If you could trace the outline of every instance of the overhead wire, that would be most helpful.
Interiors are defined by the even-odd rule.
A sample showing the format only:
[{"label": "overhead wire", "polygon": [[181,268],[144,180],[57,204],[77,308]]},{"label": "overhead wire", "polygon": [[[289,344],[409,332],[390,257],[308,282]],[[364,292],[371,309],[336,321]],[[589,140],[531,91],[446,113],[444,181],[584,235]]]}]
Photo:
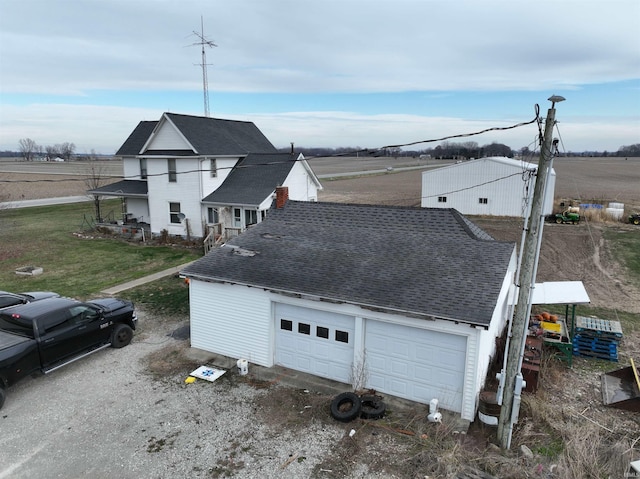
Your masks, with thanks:
[{"label": "overhead wire", "polygon": [[[535,104],[534,109],[535,113],[535,117],[531,120],[503,127],[492,127],[473,132],[450,135],[438,138],[421,140],[400,144],[392,145],[388,145],[373,149],[362,149],[328,155],[320,155],[305,157],[302,158],[307,161],[315,159],[332,158],[336,158],[356,155],[360,153],[366,153],[372,156],[387,149],[400,148],[425,143],[445,141],[450,139],[475,136],[483,134],[492,131],[503,131],[523,127],[539,121],[539,105]],[[30,183],[74,181],[85,181],[92,174],[86,174],[81,178],[63,179],[59,180],[51,179],[23,180],[6,180],[0,179],[0,183]],[[250,168],[278,164],[283,164],[292,161],[299,161],[299,159],[292,160],[260,163],[248,165],[237,165],[218,168],[218,170]],[[123,176],[121,175],[100,175],[101,178],[122,179],[120,180],[140,179],[140,175]],[[208,169],[195,169],[197,170],[177,171],[175,174],[199,173],[209,171]],[[162,176],[167,176],[170,172],[162,172],[164,173],[147,174],[147,177]]]}]

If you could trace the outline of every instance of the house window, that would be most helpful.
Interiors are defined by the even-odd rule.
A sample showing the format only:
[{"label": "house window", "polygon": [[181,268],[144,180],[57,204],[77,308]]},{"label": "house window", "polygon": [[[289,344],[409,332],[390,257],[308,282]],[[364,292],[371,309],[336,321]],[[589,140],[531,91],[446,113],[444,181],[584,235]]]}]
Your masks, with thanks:
[{"label": "house window", "polygon": [[247,226],[258,223],[257,222],[257,211],[253,210],[247,210],[249,209],[245,210],[245,226]]},{"label": "house window", "polygon": [[211,159],[210,162],[210,174],[211,178],[213,178],[217,177],[217,160],[215,159]]},{"label": "house window", "polygon": [[309,335],[310,333],[310,325],[305,323],[298,323],[298,332],[302,334]]},{"label": "house window", "polygon": [[147,159],[145,158],[140,158],[139,160],[140,174],[141,179],[147,179]]},{"label": "house window", "polygon": [[207,208],[207,219],[209,224],[215,224],[220,222],[219,219],[219,214],[217,209],[215,208],[211,207]]},{"label": "house window", "polygon": [[479,198],[479,204],[488,204],[488,198]]},{"label": "house window", "polygon": [[170,222],[173,224],[180,224],[181,222],[179,215],[181,213],[180,208],[180,203],[176,202],[170,202],[169,204],[170,216]]},{"label": "house window", "polygon": [[328,339],[329,337],[329,329],[325,327],[317,326],[316,336],[320,338]]},{"label": "house window", "polygon": [[168,178],[169,182],[177,182],[177,180],[176,159],[169,159],[167,160],[168,168]]},{"label": "house window", "polygon": [[438,198],[438,202],[441,203],[446,203],[447,201],[447,197],[445,196],[439,196]]},{"label": "house window", "polygon": [[291,320],[281,319],[280,323],[280,327],[282,330],[291,331],[292,331],[292,322]]},{"label": "house window", "polygon": [[349,341],[349,336],[348,332],[337,330],[335,332],[335,340],[339,342],[348,343]]}]

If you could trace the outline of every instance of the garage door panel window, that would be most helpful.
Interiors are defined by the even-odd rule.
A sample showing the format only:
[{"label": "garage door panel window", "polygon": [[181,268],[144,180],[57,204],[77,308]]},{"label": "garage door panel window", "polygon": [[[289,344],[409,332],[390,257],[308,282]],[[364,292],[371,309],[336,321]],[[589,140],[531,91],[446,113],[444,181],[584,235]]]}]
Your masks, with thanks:
[{"label": "garage door panel window", "polygon": [[316,326],[316,336],[320,338],[327,339],[329,338],[329,329],[325,327],[320,326]]},{"label": "garage door panel window", "polygon": [[292,331],[293,329],[293,325],[292,321],[284,319],[281,319],[280,322],[280,328],[283,330]]},{"label": "garage door panel window", "polygon": [[349,333],[345,331],[336,330],[335,333],[335,339],[337,342],[348,343],[349,343]]},{"label": "garage door panel window", "polygon": [[310,335],[310,329],[311,331],[310,324],[302,323],[298,323],[298,332],[302,334],[309,335]]}]

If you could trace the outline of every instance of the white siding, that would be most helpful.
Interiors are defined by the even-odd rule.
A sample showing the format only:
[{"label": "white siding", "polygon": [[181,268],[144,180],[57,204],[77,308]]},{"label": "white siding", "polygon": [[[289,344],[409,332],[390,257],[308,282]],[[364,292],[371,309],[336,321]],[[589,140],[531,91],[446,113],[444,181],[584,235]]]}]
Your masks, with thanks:
[{"label": "white siding", "polygon": [[139,222],[149,222],[149,212],[148,203],[146,199],[140,198],[126,198],[127,208],[127,212],[134,216]]},{"label": "white siding", "polygon": [[[202,186],[203,198],[215,191],[224,181],[231,171],[233,167],[239,160],[239,158],[220,158],[212,157],[206,159],[200,160],[200,168],[202,171],[201,175],[202,179]],[[210,159],[216,159],[217,171],[217,176],[213,178],[211,177],[210,168]]]},{"label": "white siding", "polygon": [[271,304],[268,293],[260,289],[191,280],[190,285],[190,312],[191,346],[197,348],[238,359],[243,358],[252,363],[267,367],[273,366],[273,326]]},{"label": "white siding", "polygon": [[484,386],[488,370],[491,360],[495,354],[496,338],[502,334],[509,318],[509,313],[513,311],[509,306],[510,294],[512,294],[514,286],[514,278],[516,269],[517,255],[514,247],[514,249],[509,266],[508,274],[505,276],[493,315],[491,324],[488,330],[478,330],[478,353],[474,392],[479,393]]},{"label": "white siding", "polygon": [[[422,207],[447,208],[454,208],[465,215],[524,216],[527,193],[522,174],[523,170],[538,166],[505,158],[483,158],[422,172]],[[544,215],[552,213],[555,184],[555,171],[552,172],[546,198]],[[439,201],[439,197],[446,197],[446,202]],[[530,187],[532,193],[535,181],[532,181]],[[481,198],[486,199],[486,203],[480,202]]]},{"label": "white siding", "polygon": [[128,179],[140,179],[140,166],[139,159],[137,158],[123,157],[123,176]]},{"label": "white siding", "polygon": [[309,174],[302,161],[298,161],[292,168],[283,185],[288,187],[289,199],[299,201],[317,201],[318,195],[318,187]]},{"label": "white siding", "polygon": [[168,182],[168,163],[166,158],[149,158],[147,162],[148,174],[148,197],[150,212],[150,221],[152,233],[158,234],[165,228],[170,235],[186,236],[185,224],[170,224],[169,202],[177,202],[181,204],[181,211],[189,221],[192,236],[202,237],[202,214],[200,201],[202,197],[198,170],[199,164],[198,158],[176,158],[177,182]]},{"label": "white siding", "polygon": [[158,129],[152,137],[150,142],[146,146],[146,150],[192,150],[191,146],[180,133],[176,127],[171,123],[163,118]]}]

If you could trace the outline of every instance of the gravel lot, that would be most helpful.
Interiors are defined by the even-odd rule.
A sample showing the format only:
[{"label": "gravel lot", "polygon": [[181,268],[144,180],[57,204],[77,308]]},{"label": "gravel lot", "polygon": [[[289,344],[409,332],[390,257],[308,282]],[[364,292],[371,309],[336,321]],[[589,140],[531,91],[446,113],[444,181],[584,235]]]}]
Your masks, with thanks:
[{"label": "gravel lot", "polygon": [[[286,387],[256,379],[251,366],[248,376],[239,376],[234,367],[214,383],[201,380],[187,386],[183,379],[201,363],[197,357],[189,356],[188,340],[172,338],[172,332],[185,324],[174,319],[158,322],[139,310],[140,325],[131,345],[119,350],[106,349],[45,376],[29,378],[9,389],[5,406],[0,412],[0,478],[100,478],[253,477],[258,478],[343,477],[347,466],[349,477],[395,477],[370,470],[367,464],[332,464],[334,448],[342,449],[341,442],[347,440],[350,429],[361,425],[337,423],[330,418],[328,407],[331,396],[313,391]],[[387,437],[376,434],[379,440],[385,442]]]}]

